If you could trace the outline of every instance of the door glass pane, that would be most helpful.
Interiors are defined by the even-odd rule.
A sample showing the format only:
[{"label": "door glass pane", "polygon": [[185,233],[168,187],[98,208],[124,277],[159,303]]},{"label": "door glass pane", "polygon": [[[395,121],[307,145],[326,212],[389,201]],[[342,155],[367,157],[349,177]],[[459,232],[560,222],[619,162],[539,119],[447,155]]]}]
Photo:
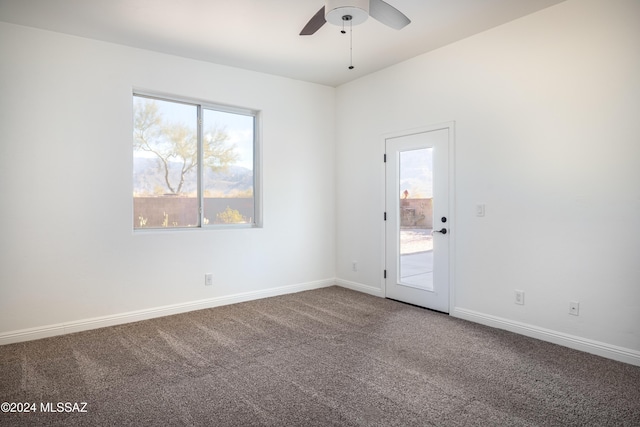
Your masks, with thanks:
[{"label": "door glass pane", "polygon": [[203,113],[203,161],[204,225],[223,224],[252,224],[255,220],[254,191],[254,148],[255,116],[240,114],[205,109]]},{"label": "door glass pane", "polygon": [[197,140],[197,107],[193,105],[134,96],[133,174],[134,228],[170,228],[199,226],[199,220],[197,190],[198,151]]},{"label": "door glass pane", "polygon": [[433,148],[425,148],[400,152],[399,165],[400,198],[399,202],[400,236],[399,284],[424,289],[433,290],[433,242],[432,238],[433,218],[432,208],[433,204]]}]

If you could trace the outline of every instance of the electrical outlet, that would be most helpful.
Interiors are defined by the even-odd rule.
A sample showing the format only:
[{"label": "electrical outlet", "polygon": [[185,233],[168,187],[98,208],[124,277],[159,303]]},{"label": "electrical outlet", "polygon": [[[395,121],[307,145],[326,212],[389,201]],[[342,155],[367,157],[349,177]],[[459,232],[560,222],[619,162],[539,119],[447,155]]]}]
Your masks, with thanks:
[{"label": "electrical outlet", "polygon": [[515,290],[514,293],[514,300],[515,304],[522,305],[524,305],[524,298],[525,294],[524,291],[520,290]]},{"label": "electrical outlet", "polygon": [[476,207],[476,216],[479,217],[484,217],[485,215],[485,205],[483,204],[477,204]]},{"label": "electrical outlet", "polygon": [[213,284],[213,274],[209,273],[207,274],[205,274],[205,286],[212,286]]},{"label": "electrical outlet", "polygon": [[575,301],[570,301],[569,304],[569,314],[577,316],[579,315],[579,302]]},{"label": "electrical outlet", "polygon": [[358,270],[358,265],[357,261],[352,261],[352,271],[357,272]]}]

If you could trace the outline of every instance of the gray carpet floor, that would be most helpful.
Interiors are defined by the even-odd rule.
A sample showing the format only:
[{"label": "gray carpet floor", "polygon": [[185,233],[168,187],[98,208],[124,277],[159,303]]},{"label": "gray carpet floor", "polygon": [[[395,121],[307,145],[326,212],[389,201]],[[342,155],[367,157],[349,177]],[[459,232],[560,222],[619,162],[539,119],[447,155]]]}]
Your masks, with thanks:
[{"label": "gray carpet floor", "polygon": [[[640,426],[640,368],[461,320],[442,314],[336,287],[326,288],[96,330],[0,347],[0,402],[36,403],[36,413],[0,413],[0,425],[107,426],[113,425],[302,426]],[[85,412],[41,412],[43,404],[56,409],[58,402],[86,403]]]}]

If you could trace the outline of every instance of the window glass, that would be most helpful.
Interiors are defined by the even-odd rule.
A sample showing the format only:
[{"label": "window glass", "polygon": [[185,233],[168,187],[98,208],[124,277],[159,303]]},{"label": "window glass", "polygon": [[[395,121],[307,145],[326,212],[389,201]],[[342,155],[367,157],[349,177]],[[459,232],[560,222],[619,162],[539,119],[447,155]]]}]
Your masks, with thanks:
[{"label": "window glass", "polygon": [[251,111],[231,112],[201,104],[134,94],[133,101],[133,173],[134,229],[188,228],[233,225],[258,226],[257,215],[255,168],[256,135],[256,113]]},{"label": "window glass", "polygon": [[245,115],[205,109],[203,116],[203,157],[204,171],[203,176],[204,210],[203,221],[207,224],[235,224],[252,223],[254,215],[254,117]]}]

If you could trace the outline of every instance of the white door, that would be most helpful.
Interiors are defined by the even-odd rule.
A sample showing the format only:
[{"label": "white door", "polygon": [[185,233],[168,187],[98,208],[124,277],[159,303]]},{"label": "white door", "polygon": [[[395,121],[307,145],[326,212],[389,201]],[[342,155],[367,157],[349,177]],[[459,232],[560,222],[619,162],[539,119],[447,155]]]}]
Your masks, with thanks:
[{"label": "white door", "polygon": [[446,126],[385,137],[386,161],[386,272],[385,297],[448,313],[449,309],[450,252],[452,219],[450,204],[451,192],[449,141],[452,127]]}]

